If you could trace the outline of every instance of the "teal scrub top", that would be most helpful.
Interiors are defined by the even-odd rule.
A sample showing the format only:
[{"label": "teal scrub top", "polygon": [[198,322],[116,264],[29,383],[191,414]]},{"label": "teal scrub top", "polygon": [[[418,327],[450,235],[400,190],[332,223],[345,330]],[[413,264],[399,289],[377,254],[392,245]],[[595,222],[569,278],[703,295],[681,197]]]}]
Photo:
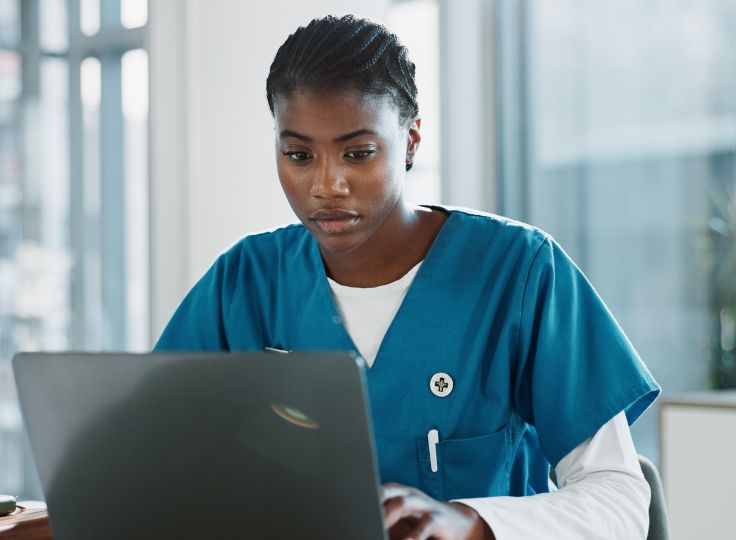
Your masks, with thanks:
[{"label": "teal scrub top", "polygon": [[[384,338],[373,366],[367,370],[367,381],[381,480],[414,486],[440,500],[501,495],[523,496],[549,491],[549,468],[623,410],[631,425],[655,399],[660,389],[611,314],[583,274],[553,239],[538,229],[499,216],[435,207],[449,213]],[[221,256],[182,301],[156,345],[156,350],[261,350],[266,347],[288,350],[357,350],[340,318],[330,290],[317,242],[302,224],[245,237]],[[430,380],[436,372],[449,374],[455,387],[445,398],[430,392]],[[427,433],[437,428],[440,441],[437,447],[438,472],[430,469]]]}]

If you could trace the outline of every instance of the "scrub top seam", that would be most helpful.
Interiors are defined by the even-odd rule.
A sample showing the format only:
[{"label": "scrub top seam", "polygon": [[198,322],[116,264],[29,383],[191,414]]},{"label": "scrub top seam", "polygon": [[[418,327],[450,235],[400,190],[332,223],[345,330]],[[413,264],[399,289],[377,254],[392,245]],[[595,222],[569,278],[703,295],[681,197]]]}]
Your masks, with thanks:
[{"label": "scrub top seam", "polygon": [[[234,285],[232,288],[232,293],[229,298],[224,315],[227,326],[230,326],[231,311],[233,303],[237,290],[241,285],[241,280],[237,278],[241,275],[241,272],[243,255],[242,242],[239,250],[238,265],[234,273]],[[228,350],[231,350],[230,341],[227,337],[227,332],[225,328],[224,334],[227,342]],[[223,302],[226,300],[223,297]]]},{"label": "scrub top seam", "polygon": [[529,266],[522,291],[519,313],[519,322],[515,345],[515,356],[519,359],[521,348],[520,342],[521,338],[526,295],[528,285],[532,270],[543,248],[549,241],[549,236],[543,233],[543,238],[536,250]]},{"label": "scrub top seam", "polygon": [[356,353],[362,360],[362,355],[347,329],[332,292],[329,283],[326,269],[324,265],[318,243],[314,237],[306,239],[309,243],[308,249],[312,250],[312,254],[314,257],[316,252],[315,266],[319,279],[318,287],[317,291],[333,320],[340,319],[335,325],[340,327],[335,330],[341,341],[350,351]]}]

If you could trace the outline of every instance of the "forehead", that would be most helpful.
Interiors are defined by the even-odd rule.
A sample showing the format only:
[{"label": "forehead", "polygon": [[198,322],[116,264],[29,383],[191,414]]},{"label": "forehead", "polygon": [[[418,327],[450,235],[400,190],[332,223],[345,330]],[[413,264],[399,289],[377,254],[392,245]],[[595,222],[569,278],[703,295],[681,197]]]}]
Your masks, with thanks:
[{"label": "forehead", "polygon": [[278,132],[285,129],[312,136],[322,132],[327,136],[336,136],[360,129],[372,129],[379,132],[394,130],[399,126],[399,112],[389,96],[367,95],[357,90],[342,90],[338,92],[320,92],[305,90],[297,90],[288,97],[279,97],[274,102],[274,116]]}]

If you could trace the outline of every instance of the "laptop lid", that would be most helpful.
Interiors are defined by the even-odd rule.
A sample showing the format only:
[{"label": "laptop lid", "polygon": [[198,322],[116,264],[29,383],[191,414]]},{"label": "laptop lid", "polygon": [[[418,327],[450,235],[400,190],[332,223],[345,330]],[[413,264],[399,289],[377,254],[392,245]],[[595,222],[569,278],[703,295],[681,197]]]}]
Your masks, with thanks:
[{"label": "laptop lid", "polygon": [[379,485],[362,361],[347,353],[294,352],[289,354],[247,352],[243,353],[162,353],[138,354],[30,353],[15,355],[13,366],[23,415],[48,506],[50,524],[55,540],[157,538],[251,538],[274,539],[294,538],[385,539]]}]

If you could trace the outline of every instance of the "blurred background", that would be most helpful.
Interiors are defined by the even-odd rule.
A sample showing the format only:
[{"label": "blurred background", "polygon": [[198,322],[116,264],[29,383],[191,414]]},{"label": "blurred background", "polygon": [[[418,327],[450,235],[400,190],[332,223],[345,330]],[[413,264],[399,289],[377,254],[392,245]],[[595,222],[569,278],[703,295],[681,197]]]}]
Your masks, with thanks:
[{"label": "blurred background", "polygon": [[[591,279],[668,395],[736,387],[736,0],[338,0],[272,0],[268,3],[217,0],[0,0],[0,492],[42,499],[24,434],[11,373],[11,356],[19,350],[149,350],[182,296],[220,253],[245,234],[295,220],[279,188],[274,161],[272,121],[265,98],[265,79],[276,49],[296,27],[319,15],[353,13],[386,23],[408,47],[417,66],[423,142],[406,187],[415,202],[468,206],[526,221],[552,233]],[[632,428],[638,450],[656,461],[661,457],[659,408],[654,407]]]}]

